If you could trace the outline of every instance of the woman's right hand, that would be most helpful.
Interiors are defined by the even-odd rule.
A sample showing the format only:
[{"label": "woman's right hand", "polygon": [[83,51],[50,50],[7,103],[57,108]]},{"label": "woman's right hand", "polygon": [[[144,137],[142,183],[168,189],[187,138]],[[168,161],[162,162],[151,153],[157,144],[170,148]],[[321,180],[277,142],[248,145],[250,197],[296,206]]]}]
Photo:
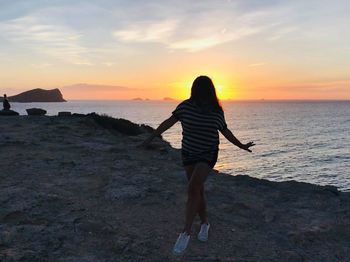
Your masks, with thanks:
[{"label": "woman's right hand", "polygon": [[249,148],[256,145],[255,144],[252,140],[251,142],[250,142],[246,144],[242,144],[241,148],[249,152],[252,152]]}]

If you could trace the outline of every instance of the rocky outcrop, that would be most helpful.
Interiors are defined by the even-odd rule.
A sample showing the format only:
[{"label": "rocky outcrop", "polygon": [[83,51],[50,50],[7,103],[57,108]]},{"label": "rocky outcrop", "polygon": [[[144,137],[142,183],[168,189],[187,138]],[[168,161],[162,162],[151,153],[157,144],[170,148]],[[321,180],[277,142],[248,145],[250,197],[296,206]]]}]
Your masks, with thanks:
[{"label": "rocky outcrop", "polygon": [[19,113],[15,111],[11,110],[0,110],[0,116],[15,116],[19,115]]},{"label": "rocky outcrop", "polygon": [[31,116],[42,116],[46,114],[47,112],[46,110],[39,108],[29,108],[31,109],[26,109],[27,114]]},{"label": "rocky outcrop", "polygon": [[10,102],[26,102],[24,103],[33,102],[65,102],[67,101],[63,99],[63,96],[59,89],[46,90],[37,88],[39,89],[35,89],[24,92],[14,96],[11,96],[8,98]]},{"label": "rocky outcrop", "polygon": [[60,111],[62,112],[58,112],[58,116],[62,116],[60,117],[67,116],[71,116],[72,115],[71,112],[67,111]]},{"label": "rocky outcrop", "polygon": [[273,182],[240,175],[232,176],[213,172],[208,178],[206,185],[209,218],[211,225],[208,243],[197,242],[196,236],[199,228],[199,220],[195,221],[188,249],[182,257],[174,257],[170,251],[183,225],[187,186],[186,176],[181,166],[180,152],[159,138],[155,139],[150,150],[136,147],[148,134],[126,135],[112,128],[106,128],[90,116],[60,117],[42,117],[36,118],[20,116],[15,118],[0,118],[0,182],[0,261],[169,261],[257,261],[261,262],[308,261],[348,261],[350,256],[350,195],[330,186],[320,186],[292,181]]},{"label": "rocky outcrop", "polygon": [[107,129],[119,132],[120,133],[131,136],[134,136],[142,134],[146,132],[152,132],[153,130],[151,127],[143,124],[141,125],[136,124],[128,120],[124,119],[115,118],[105,115],[99,115],[95,113],[92,113],[87,115],[88,116],[95,120],[98,124]]}]

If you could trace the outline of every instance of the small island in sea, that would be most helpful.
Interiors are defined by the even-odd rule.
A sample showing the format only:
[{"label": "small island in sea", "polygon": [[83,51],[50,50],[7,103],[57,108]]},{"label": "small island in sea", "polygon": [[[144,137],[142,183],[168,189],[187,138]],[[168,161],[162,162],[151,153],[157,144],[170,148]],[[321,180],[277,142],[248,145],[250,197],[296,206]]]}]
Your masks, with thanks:
[{"label": "small island in sea", "polygon": [[[136,147],[149,135],[152,128],[127,121],[94,114],[84,115],[78,114],[67,117],[45,116],[34,117],[26,116],[0,117],[0,159],[2,169],[0,173],[0,261],[171,261],[175,259],[171,252],[177,234],[181,232],[186,198],[187,183],[181,163],[180,152],[160,138],[156,138],[148,149]],[[207,181],[208,207],[211,229],[208,243],[200,243],[196,238],[200,221],[195,221],[191,243],[180,261],[348,261],[350,254],[350,194],[338,191],[334,186],[321,186],[293,181],[275,182],[244,176],[234,176],[213,172]]]},{"label": "small island in sea", "polygon": [[163,101],[174,101],[176,100],[170,97],[165,97],[164,96]]},{"label": "small island in sea", "polygon": [[151,99],[147,98],[143,98],[145,99],[138,97],[134,98],[133,97],[132,101],[151,101]]},{"label": "small island in sea", "polygon": [[[20,102],[24,103],[39,102],[66,102],[60,90],[56,88],[56,89],[47,90],[38,88],[27,91],[21,93],[13,96],[9,96],[8,98],[10,102]],[[0,101],[2,101],[4,97],[0,97]]]}]

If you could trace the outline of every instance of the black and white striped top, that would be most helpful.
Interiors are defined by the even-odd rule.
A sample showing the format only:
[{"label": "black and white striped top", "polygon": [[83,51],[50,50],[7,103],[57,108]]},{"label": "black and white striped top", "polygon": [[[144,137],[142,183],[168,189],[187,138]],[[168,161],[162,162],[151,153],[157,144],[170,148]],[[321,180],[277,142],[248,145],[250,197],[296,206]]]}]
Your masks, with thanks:
[{"label": "black and white striped top", "polygon": [[218,150],[219,141],[219,137],[218,130],[223,130],[227,128],[225,120],[223,111],[215,111],[203,112],[203,110],[194,104],[189,100],[185,100],[178,105],[176,109],[172,112],[173,116],[180,121],[183,129],[182,150],[192,153],[203,153]]}]

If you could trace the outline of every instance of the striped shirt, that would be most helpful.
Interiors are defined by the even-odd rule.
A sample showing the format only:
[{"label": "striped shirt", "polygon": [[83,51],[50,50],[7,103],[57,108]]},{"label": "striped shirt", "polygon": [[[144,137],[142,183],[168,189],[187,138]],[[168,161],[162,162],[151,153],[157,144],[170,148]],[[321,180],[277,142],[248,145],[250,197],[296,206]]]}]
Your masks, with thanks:
[{"label": "striped shirt", "polygon": [[194,153],[202,153],[214,151],[218,149],[219,141],[219,137],[218,130],[222,131],[227,128],[225,120],[223,111],[214,111],[204,112],[197,106],[190,101],[189,100],[185,100],[178,105],[176,109],[172,112],[173,116],[180,121],[183,129],[182,150],[187,152]]}]

